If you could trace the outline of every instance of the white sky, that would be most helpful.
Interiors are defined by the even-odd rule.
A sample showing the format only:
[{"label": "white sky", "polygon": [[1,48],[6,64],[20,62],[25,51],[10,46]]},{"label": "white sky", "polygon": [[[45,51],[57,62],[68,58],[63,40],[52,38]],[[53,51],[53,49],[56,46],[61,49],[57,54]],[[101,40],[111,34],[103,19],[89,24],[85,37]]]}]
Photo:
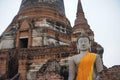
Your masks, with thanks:
[{"label": "white sky", "polygon": [[[119,33],[120,27],[120,0],[82,0],[82,4],[86,19],[88,20],[88,23],[93,31],[94,31],[95,37],[95,41],[102,45],[104,47],[104,51],[103,60],[104,64],[108,67],[110,67],[114,65],[120,65],[120,46],[119,48],[120,42],[120,37]],[[1,0],[0,3],[0,35],[12,21],[13,17],[14,18],[18,11],[20,6],[21,0]],[[77,2],[79,2],[76,0],[64,0],[65,6],[66,15],[70,21],[72,26],[74,25],[74,21],[76,17]]]}]

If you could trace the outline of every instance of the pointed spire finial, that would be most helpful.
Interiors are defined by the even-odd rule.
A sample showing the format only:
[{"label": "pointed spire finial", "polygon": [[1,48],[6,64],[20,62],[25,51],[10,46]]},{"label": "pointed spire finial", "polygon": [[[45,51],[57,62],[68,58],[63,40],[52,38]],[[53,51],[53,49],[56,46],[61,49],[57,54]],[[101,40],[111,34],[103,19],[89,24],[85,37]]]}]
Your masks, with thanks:
[{"label": "pointed spire finial", "polygon": [[78,0],[77,11],[77,15],[80,13],[84,13],[83,10],[81,2],[81,0]]}]

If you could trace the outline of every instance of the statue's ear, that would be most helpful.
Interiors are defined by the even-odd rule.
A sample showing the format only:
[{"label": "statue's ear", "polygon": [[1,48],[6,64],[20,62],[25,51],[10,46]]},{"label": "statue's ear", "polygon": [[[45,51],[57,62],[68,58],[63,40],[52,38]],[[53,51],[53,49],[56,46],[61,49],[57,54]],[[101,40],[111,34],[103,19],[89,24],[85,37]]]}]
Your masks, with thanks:
[{"label": "statue's ear", "polygon": [[90,42],[89,45],[90,43],[89,48],[90,53],[91,51],[91,40]]},{"label": "statue's ear", "polygon": [[91,40],[89,43],[90,43],[90,47],[92,43],[91,44]]}]

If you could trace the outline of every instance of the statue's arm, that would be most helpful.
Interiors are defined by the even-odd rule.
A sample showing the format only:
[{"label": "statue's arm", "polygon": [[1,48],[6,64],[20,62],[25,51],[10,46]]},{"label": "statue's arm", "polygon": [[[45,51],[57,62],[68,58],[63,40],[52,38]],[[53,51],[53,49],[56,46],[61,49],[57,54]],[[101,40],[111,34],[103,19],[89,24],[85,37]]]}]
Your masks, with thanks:
[{"label": "statue's arm", "polygon": [[69,61],[69,75],[68,80],[74,80],[75,79],[76,69],[75,63],[73,59],[71,58]]},{"label": "statue's arm", "polygon": [[103,63],[101,58],[98,54],[97,56],[96,59],[96,68],[97,74],[96,72],[97,75],[96,80],[99,80],[100,77],[99,74],[103,69]]},{"label": "statue's arm", "polygon": [[103,63],[101,58],[98,54],[96,57],[96,65],[97,73],[101,72],[103,69]]}]

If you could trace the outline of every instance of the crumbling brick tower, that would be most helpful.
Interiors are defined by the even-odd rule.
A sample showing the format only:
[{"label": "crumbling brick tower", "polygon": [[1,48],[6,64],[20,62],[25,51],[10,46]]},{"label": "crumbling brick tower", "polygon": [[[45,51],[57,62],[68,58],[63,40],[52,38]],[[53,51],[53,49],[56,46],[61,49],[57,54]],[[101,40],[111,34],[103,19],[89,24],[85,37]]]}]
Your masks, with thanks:
[{"label": "crumbling brick tower", "polygon": [[[94,36],[93,32],[88,24],[86,19],[85,18],[83,10],[81,5],[81,1],[79,0],[78,0],[78,4],[76,18],[74,26],[72,28],[68,19],[66,18],[64,6],[64,1],[62,0],[22,0],[22,2],[18,13],[14,18],[13,20],[7,28],[3,33],[0,38],[0,66],[0,75],[4,75],[8,78],[12,78],[18,73],[20,73],[22,79],[25,80],[29,74],[29,73],[33,73],[39,75],[43,75],[45,74],[40,74],[40,70],[45,69],[47,62],[48,64],[48,60],[52,61],[53,60],[57,66],[59,61],[60,66],[63,66],[60,68],[64,68],[68,69],[64,66],[68,66],[67,58],[70,56],[77,54],[76,45],[75,47],[76,39],[81,33],[85,33],[88,34],[92,42],[92,47],[91,51],[100,54],[102,57],[103,49],[99,44],[97,44],[94,40]],[[65,77],[63,78],[66,79],[65,76],[59,73],[59,76]],[[44,73],[46,74],[50,73],[49,72],[49,70],[43,70],[48,72]],[[54,71],[59,71],[57,70],[56,70]],[[36,77],[36,75],[33,76]]]}]

